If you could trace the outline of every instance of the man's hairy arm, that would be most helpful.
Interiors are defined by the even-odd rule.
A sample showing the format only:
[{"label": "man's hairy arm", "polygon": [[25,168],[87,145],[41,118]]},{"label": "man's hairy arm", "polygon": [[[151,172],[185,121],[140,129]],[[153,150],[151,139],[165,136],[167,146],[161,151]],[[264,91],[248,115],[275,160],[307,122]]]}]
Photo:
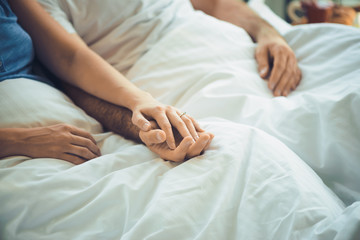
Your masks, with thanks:
[{"label": "man's hairy arm", "polygon": [[143,143],[139,137],[139,133],[140,129],[135,125],[131,122],[132,113],[129,109],[112,104],[89,94],[80,89],[73,86],[62,81],[61,86],[63,90],[73,101],[77,105],[85,111],[89,115],[99,121],[105,129],[111,131],[120,135],[126,138],[134,141],[138,143]]},{"label": "man's hairy arm", "polygon": [[146,132],[142,131],[131,122],[132,115],[131,111],[126,108],[120,107],[95,97],[69,84],[62,82],[61,84],[64,92],[81,108],[88,114],[100,122],[106,130],[112,131],[126,138],[136,142],[145,144],[150,150],[157,154],[162,158],[167,160],[179,162],[189,158],[195,157],[199,155],[208,148],[214,136],[212,133],[206,132],[198,132],[199,137],[194,144],[192,137],[182,138],[180,134],[176,131],[175,132],[176,148],[171,150],[165,142],[166,138],[165,132],[160,129],[154,121],[150,121],[153,125],[151,130]]},{"label": "man's hairy arm", "polygon": [[258,69],[260,76],[264,79],[268,80],[268,86],[275,96],[286,96],[297,87],[301,79],[301,72],[297,64],[296,56],[284,39],[272,26],[259,16],[244,2],[237,0],[191,0],[194,8],[219,19],[231,23],[244,29],[251,37],[253,41],[257,43],[257,47],[255,53],[255,57],[258,64]]},{"label": "man's hairy arm", "polygon": [[242,28],[250,35],[255,42],[258,42],[259,38],[264,37],[262,35],[277,34],[276,30],[268,23],[249,8],[247,4],[242,1],[236,0],[191,0],[193,7],[197,10],[201,10],[207,14],[224,21],[226,21]]}]

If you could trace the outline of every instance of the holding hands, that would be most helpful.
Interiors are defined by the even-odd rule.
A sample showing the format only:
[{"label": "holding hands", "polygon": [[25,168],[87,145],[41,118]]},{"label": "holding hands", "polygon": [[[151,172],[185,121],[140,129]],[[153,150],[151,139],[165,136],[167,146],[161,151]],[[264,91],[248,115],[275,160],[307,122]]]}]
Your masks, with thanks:
[{"label": "holding hands", "polygon": [[163,104],[154,99],[151,95],[143,94],[136,106],[132,110],[132,122],[140,129],[139,136],[141,140],[150,150],[159,155],[162,159],[178,162],[200,155],[203,151],[207,149],[214,136],[213,134],[205,132],[195,120],[184,112],[180,111],[174,107]]},{"label": "holding hands", "polygon": [[208,132],[202,131],[198,132],[199,137],[195,142],[191,136],[182,137],[178,131],[174,129],[174,135],[176,147],[175,149],[171,149],[166,142],[166,135],[164,131],[160,130],[155,122],[151,120],[151,126],[152,130],[148,131],[140,131],[139,135],[144,144],[152,151],[157,154],[163,159],[176,162],[180,162],[186,159],[192,158],[197,156],[203,153],[209,146],[214,136],[213,134]]},{"label": "holding hands", "polygon": [[132,110],[133,114],[132,119],[133,124],[137,126],[141,130],[145,132],[153,128],[150,122],[152,120],[156,122],[156,128],[160,128],[165,134],[166,142],[171,150],[176,148],[176,141],[174,135],[173,129],[177,131],[180,135],[180,136],[184,138],[188,137],[194,141],[199,139],[199,133],[204,131],[196,121],[192,117],[181,112],[177,109],[169,105],[165,105],[159,102],[153,98],[149,95],[145,96],[141,102],[136,105]]}]

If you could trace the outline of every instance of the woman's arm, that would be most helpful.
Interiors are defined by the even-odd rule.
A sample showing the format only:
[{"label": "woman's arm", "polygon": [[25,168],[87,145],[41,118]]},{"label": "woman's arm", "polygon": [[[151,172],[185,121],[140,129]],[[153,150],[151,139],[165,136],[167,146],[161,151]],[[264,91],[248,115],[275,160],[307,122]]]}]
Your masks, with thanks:
[{"label": "woman's arm", "polygon": [[270,90],[272,90],[275,96],[286,96],[297,87],[301,79],[301,72],[298,66],[295,54],[280,34],[268,23],[248,7],[246,3],[238,0],[191,0],[192,3],[195,9],[203,11],[208,14],[217,18],[231,23],[244,29],[258,45],[255,53],[255,57],[258,63],[258,70],[261,77],[268,80],[268,86]]},{"label": "woman's arm", "polygon": [[173,107],[164,105],[155,100],[150,94],[139,89],[129,81],[120,73],[94,52],[77,36],[67,32],[38,4],[36,0],[10,0],[11,7],[18,17],[20,23],[30,35],[34,43],[36,53],[39,60],[51,71],[61,79],[82,89],[91,94],[114,104],[128,108],[132,111],[132,120],[134,124],[144,131],[150,130],[150,124],[148,120],[154,119],[166,134],[167,142],[170,148],[175,149],[175,141],[172,130],[172,125],[180,132],[183,137],[192,136],[195,140],[198,138],[197,129],[197,123],[186,117],[180,117],[180,111]]},{"label": "woman's arm", "polygon": [[19,22],[30,35],[33,41],[36,53],[38,58],[48,69],[62,80],[66,81],[96,96],[118,105],[133,109],[136,105],[138,100],[147,94],[136,87],[121,74],[104,61],[104,60],[88,48],[86,44],[76,34],[70,34],[64,29],[38,4],[36,0],[10,0],[11,7],[19,19]]},{"label": "woman's arm", "polygon": [[208,148],[214,136],[212,133],[206,132],[198,132],[199,137],[194,144],[190,137],[183,138],[175,131],[176,148],[171,150],[165,142],[166,136],[164,132],[160,130],[155,122],[152,122],[152,130],[146,132],[142,131],[136,126],[131,123],[131,112],[127,109],[110,103],[95,97],[75,87],[65,83],[62,83],[62,87],[64,91],[73,101],[89,115],[93,117],[101,123],[106,129],[114,132],[124,137],[140,143],[144,143],[150,150],[157,154],[162,158],[167,160],[179,162],[199,155]]}]

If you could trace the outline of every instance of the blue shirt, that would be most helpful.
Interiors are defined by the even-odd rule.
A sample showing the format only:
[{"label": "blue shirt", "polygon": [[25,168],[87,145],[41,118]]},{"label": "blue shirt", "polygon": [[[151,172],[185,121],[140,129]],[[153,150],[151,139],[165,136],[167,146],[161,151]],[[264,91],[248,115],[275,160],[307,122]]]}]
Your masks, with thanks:
[{"label": "blue shirt", "polygon": [[21,27],[17,22],[17,18],[11,9],[7,1],[8,0],[0,0],[0,82],[7,79],[22,78],[28,78],[48,83],[51,83],[44,78],[33,74],[32,70],[32,66],[34,59],[34,50],[31,38]]}]

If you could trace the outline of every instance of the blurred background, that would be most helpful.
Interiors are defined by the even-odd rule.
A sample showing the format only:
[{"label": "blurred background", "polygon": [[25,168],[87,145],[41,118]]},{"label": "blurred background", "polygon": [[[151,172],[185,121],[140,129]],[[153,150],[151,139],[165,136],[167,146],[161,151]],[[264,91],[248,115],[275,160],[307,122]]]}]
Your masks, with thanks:
[{"label": "blurred background", "polygon": [[[289,17],[287,13],[287,9],[289,5],[293,0],[265,0],[265,3],[278,15],[290,23],[291,23],[291,19]],[[340,5],[348,7],[360,7],[360,0],[334,0],[333,2],[338,5]]]}]

